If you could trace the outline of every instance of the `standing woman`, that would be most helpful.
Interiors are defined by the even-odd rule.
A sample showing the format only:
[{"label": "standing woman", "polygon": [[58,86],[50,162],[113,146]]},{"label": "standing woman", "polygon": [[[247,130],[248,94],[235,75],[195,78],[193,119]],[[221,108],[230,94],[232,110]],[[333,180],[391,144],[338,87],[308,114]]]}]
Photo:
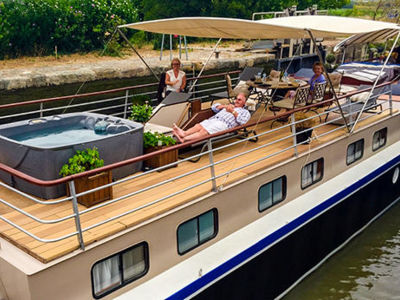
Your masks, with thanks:
[{"label": "standing woman", "polygon": [[182,92],[184,89],[186,85],[186,77],[185,72],[181,71],[180,69],[181,63],[179,59],[175,58],[171,61],[171,65],[172,69],[166,72],[166,76],[165,83],[167,87],[166,89],[166,93],[168,94],[172,91],[177,92]]}]

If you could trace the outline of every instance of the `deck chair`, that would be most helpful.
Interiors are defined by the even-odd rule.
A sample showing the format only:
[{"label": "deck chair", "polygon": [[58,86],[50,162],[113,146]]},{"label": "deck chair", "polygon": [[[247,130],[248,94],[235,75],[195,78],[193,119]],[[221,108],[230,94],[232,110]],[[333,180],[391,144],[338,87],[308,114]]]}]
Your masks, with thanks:
[{"label": "deck chair", "polygon": [[187,110],[188,101],[192,95],[189,93],[183,93],[171,92],[153,111],[153,113],[151,117],[144,127],[145,132],[149,131],[162,133],[167,134],[172,132],[172,125],[179,122],[181,117],[183,116],[182,120],[185,121],[187,120],[187,114],[185,113]]},{"label": "deck chair", "polygon": [[[342,105],[342,110],[345,116],[349,119],[350,123],[356,119],[359,113],[371,113],[376,114],[382,112],[382,105],[377,102],[378,97],[387,91],[387,87],[385,86],[383,87],[375,88],[370,97],[368,98],[370,91],[360,93],[346,98],[346,103]],[[340,113],[339,108],[335,106],[335,107],[328,109],[326,114],[325,121],[326,122],[330,113]],[[372,87],[367,85],[361,85],[357,90],[361,90]],[[367,103],[363,111],[361,111],[366,101]],[[378,107],[381,110],[378,113]]]},{"label": "deck chair", "polygon": [[[324,100],[324,95],[325,97],[327,83],[326,82],[322,82],[320,83],[315,83],[314,88],[314,89],[311,93],[311,97],[307,103],[308,105],[311,104],[316,104]],[[318,115],[319,114],[318,109],[324,106],[330,106],[330,103],[329,105],[325,104],[322,104],[320,105],[310,109],[310,111],[314,112]],[[322,120],[321,117],[319,117],[321,123]]]},{"label": "deck chair", "polygon": [[309,86],[305,86],[303,87],[299,87],[296,89],[295,96],[292,98],[285,98],[279,101],[273,102],[272,106],[277,108],[289,110],[300,107],[305,106],[307,103],[310,91],[310,87]]},{"label": "deck chair", "polygon": [[[263,68],[257,67],[245,67],[245,69],[239,75],[238,81],[236,86],[242,84],[248,80],[252,79],[256,74],[263,72]],[[220,99],[229,99],[229,94],[228,87],[227,85],[227,90],[222,92],[215,93],[210,95],[211,100]]]},{"label": "deck chair", "polygon": [[[272,105],[272,110],[275,116],[278,108],[281,109],[291,110],[297,108],[302,107],[307,105],[310,91],[310,87],[308,86],[303,86],[305,87],[300,87],[296,89],[295,97],[291,98],[285,98],[279,101],[273,102]],[[271,124],[271,129],[276,121],[282,122],[286,122],[288,121],[288,117],[284,117],[274,121]]]}]

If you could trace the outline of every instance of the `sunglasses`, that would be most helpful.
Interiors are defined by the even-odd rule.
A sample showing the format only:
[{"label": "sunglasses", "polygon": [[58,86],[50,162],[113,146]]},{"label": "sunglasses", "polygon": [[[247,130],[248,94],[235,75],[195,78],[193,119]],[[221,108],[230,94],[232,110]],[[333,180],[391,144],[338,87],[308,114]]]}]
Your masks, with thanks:
[{"label": "sunglasses", "polygon": [[181,65],[178,63],[174,63],[171,65]]}]

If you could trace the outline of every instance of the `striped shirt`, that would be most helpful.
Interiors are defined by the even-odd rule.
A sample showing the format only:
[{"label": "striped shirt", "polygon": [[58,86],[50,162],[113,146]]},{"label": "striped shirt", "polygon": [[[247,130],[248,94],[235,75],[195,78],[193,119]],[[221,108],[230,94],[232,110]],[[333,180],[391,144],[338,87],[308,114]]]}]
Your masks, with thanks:
[{"label": "striped shirt", "polygon": [[215,115],[208,119],[211,120],[216,119],[221,121],[227,124],[228,128],[232,128],[241,125],[243,125],[248,122],[251,116],[248,110],[240,107],[235,107],[234,109],[238,114],[236,118],[235,117],[232,113],[228,112],[225,108],[221,110],[217,108],[217,107],[222,104],[217,103],[213,105],[212,104],[212,109],[215,114]]}]

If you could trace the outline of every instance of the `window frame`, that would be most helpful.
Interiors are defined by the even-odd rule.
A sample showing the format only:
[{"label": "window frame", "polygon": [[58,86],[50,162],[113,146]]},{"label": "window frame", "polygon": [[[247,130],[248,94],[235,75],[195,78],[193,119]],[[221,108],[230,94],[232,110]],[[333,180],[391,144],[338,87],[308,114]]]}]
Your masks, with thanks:
[{"label": "window frame", "polygon": [[[104,297],[117,290],[146,275],[150,267],[149,262],[149,247],[147,242],[143,241],[128,248],[113,254],[107,257],[95,262],[92,266],[90,271],[91,277],[92,295],[95,299],[99,299]],[[115,256],[118,256],[118,263],[119,261],[118,269],[120,276],[121,280],[121,284],[120,284],[109,290],[97,296],[95,293],[94,285],[93,270],[96,265],[101,263]],[[124,280],[124,272],[122,264],[123,258],[123,254],[136,248],[140,247],[143,246],[144,254],[144,258],[145,268],[142,272],[128,280]]]},{"label": "window frame", "polygon": [[[386,145],[387,141],[387,131],[388,133],[387,127],[385,127],[381,129],[374,132],[372,140],[372,151],[376,151],[381,148],[382,148]],[[374,138],[376,134],[379,134],[379,142],[382,135],[380,134],[384,132],[385,134],[384,139],[384,143],[376,148],[374,148]]]},{"label": "window frame", "polygon": [[[303,190],[317,183],[323,179],[324,175],[324,158],[322,157],[320,158],[315,160],[303,166],[300,171],[300,185],[302,190]],[[318,179],[314,181],[312,179],[311,183],[303,187],[303,176],[302,178],[303,170],[304,168],[311,164],[313,165],[315,162],[319,162],[317,161],[321,161],[322,168],[321,169],[321,175]]]},{"label": "window frame", "polygon": [[[350,165],[355,162],[359,160],[363,157],[364,153],[365,143],[364,138],[361,139],[349,144],[347,148],[346,155],[346,165]],[[358,143],[360,142],[362,143],[362,147],[361,156],[359,158],[355,158],[353,161],[349,162],[348,159],[348,155],[349,147],[352,145],[354,145],[355,148],[354,148],[356,151],[356,144]],[[355,151],[354,153],[354,158],[355,156]]]},{"label": "window frame", "polygon": [[[284,175],[279,177],[260,186],[258,190],[258,210],[260,213],[265,211],[279,203],[285,200],[287,195],[287,179],[286,175]],[[276,202],[273,202],[273,198],[271,201],[273,203],[269,206],[263,209],[260,209],[260,192],[263,187],[269,185],[267,184],[271,184],[272,186],[272,195],[274,194],[273,191],[273,184],[276,180],[277,181],[281,179],[282,181],[282,199]]]},{"label": "window frame", "polygon": [[[177,251],[179,255],[183,255],[202,245],[216,237],[218,233],[219,228],[218,219],[218,211],[215,207],[203,213],[183,222],[179,224],[176,230]],[[198,243],[194,246],[190,248],[189,248],[183,252],[180,252],[179,247],[179,228],[183,225],[192,221],[194,220],[197,219],[197,239]],[[213,212],[214,231],[213,235],[206,239],[201,242],[200,241],[200,223],[199,221],[200,217],[208,213]]]}]

